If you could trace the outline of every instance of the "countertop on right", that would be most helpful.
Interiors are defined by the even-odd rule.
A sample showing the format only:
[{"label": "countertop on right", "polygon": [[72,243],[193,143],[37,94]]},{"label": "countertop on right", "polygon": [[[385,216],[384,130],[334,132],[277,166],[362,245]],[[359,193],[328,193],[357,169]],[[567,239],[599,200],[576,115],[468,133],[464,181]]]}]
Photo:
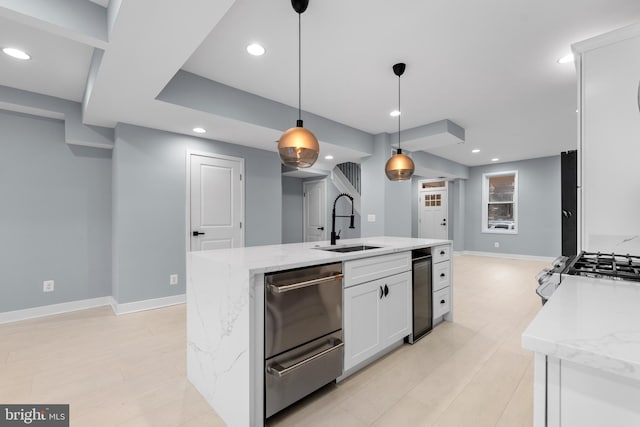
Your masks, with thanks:
[{"label": "countertop on right", "polygon": [[634,379],[640,381],[640,283],[567,276],[549,300],[543,307],[522,335],[522,345],[526,349]]}]

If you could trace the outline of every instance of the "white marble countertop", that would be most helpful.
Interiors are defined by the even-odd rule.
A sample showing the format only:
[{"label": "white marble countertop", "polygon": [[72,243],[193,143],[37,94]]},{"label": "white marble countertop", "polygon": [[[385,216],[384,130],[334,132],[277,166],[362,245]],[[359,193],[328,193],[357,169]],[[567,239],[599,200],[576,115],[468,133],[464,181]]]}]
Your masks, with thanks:
[{"label": "white marble countertop", "polygon": [[192,252],[190,255],[209,259],[216,263],[237,267],[244,267],[252,273],[263,273],[306,266],[321,263],[339,262],[348,260],[375,256],[450,243],[450,240],[440,240],[382,236],[352,239],[340,239],[335,247],[363,244],[381,247],[377,249],[344,253],[325,251],[316,248],[321,247],[330,247],[329,241],[271,245]]},{"label": "white marble countertop", "polygon": [[593,279],[574,276],[567,276],[522,335],[522,346],[529,350],[634,379],[640,380],[640,283]]}]

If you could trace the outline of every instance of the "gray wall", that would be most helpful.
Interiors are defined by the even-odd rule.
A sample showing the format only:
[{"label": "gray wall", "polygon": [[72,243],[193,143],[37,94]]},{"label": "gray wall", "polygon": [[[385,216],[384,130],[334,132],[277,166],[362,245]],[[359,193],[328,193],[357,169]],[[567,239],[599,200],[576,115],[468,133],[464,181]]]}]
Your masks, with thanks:
[{"label": "gray wall", "polygon": [[[111,295],[111,150],[69,146],[64,141],[64,123],[60,121],[0,111],[0,242],[0,270],[2,274],[0,289],[0,312]],[[55,280],[55,292],[42,293],[43,280]]]},{"label": "gray wall", "polygon": [[[469,179],[466,185],[465,210],[465,250],[540,256],[557,256],[561,251],[560,163],[560,156],[555,156],[515,162],[474,167],[470,168]],[[517,235],[481,233],[482,185],[482,173],[518,170],[518,225],[519,231]],[[494,248],[494,242],[499,242],[500,248]]]},{"label": "gray wall", "polygon": [[384,234],[388,236],[407,237],[411,237],[412,233],[412,203],[415,199],[412,196],[412,181],[391,181],[387,179],[383,168],[380,172],[385,178],[385,225]]},{"label": "gray wall", "polygon": [[466,194],[467,180],[456,180],[449,183],[452,190],[449,195],[449,220],[450,226],[449,231],[450,237],[453,241],[453,249],[456,251],[461,251],[465,250],[465,221],[466,199]]},{"label": "gray wall", "polygon": [[[181,294],[185,293],[186,211],[186,150],[192,150],[245,158],[245,246],[281,243],[282,234],[281,226],[282,202],[280,161],[277,153],[128,125],[118,125],[113,156],[113,289],[114,297],[121,303]],[[169,286],[169,276],[172,272],[179,274],[179,285]]]},{"label": "gray wall", "polygon": [[303,180],[299,178],[282,176],[282,243],[295,243],[303,241],[303,189],[302,184]]},{"label": "gray wall", "polygon": [[[388,134],[379,134],[374,137],[373,155],[364,159],[361,163],[361,212],[364,219],[362,222],[362,237],[381,236],[385,234],[385,188],[387,179],[384,173],[384,168],[390,152],[390,143]],[[368,214],[373,214],[377,217],[375,222],[368,222]]]}]

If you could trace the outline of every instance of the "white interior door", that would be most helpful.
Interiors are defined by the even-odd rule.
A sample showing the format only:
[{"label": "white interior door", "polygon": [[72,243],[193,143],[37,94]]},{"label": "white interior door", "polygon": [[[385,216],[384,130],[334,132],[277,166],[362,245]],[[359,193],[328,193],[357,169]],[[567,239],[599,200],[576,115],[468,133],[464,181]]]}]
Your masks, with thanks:
[{"label": "white interior door", "polygon": [[437,190],[420,191],[419,206],[419,237],[423,238],[440,239],[448,239],[448,196],[446,188]]},{"label": "white interior door", "polygon": [[304,231],[304,241],[306,242],[326,240],[326,184],[326,180],[317,181],[303,182],[303,186],[304,206],[303,211],[304,219],[303,223]]},{"label": "white interior door", "polygon": [[244,246],[243,223],[244,219],[243,204],[243,160],[229,157],[211,157],[202,155],[190,154],[190,251],[240,247]]}]

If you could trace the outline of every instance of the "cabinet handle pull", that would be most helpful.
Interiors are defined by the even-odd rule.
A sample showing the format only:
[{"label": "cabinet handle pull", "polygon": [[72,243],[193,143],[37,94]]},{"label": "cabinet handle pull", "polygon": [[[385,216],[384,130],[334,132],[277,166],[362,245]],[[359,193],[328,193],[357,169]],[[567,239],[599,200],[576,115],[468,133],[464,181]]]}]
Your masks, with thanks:
[{"label": "cabinet handle pull", "polygon": [[441,252],[440,250],[440,255],[445,255],[446,252],[443,250]]},{"label": "cabinet handle pull", "polygon": [[446,277],[445,276],[445,273],[441,273],[440,276],[442,278]]},{"label": "cabinet handle pull", "polygon": [[384,287],[380,286],[380,298],[381,300],[384,294],[383,288]]},{"label": "cabinet handle pull", "polygon": [[441,304],[445,304],[445,300],[444,299],[440,301]]},{"label": "cabinet handle pull", "polygon": [[387,285],[385,283],[384,289],[384,293],[385,297],[388,295],[389,291],[389,289]]},{"label": "cabinet handle pull", "polygon": [[327,344],[329,344],[333,346],[320,352],[308,358],[286,368],[281,365],[277,363],[266,368],[266,372],[277,377],[280,378],[288,374],[292,371],[309,363],[331,352],[339,349],[345,346],[341,340],[331,338]]},{"label": "cabinet handle pull", "polygon": [[343,273],[339,273],[331,276],[301,282],[288,285],[280,285],[280,286],[272,284],[269,285],[270,290],[275,293],[282,293],[295,290],[306,287],[319,285],[327,282],[339,280],[343,278]]}]

